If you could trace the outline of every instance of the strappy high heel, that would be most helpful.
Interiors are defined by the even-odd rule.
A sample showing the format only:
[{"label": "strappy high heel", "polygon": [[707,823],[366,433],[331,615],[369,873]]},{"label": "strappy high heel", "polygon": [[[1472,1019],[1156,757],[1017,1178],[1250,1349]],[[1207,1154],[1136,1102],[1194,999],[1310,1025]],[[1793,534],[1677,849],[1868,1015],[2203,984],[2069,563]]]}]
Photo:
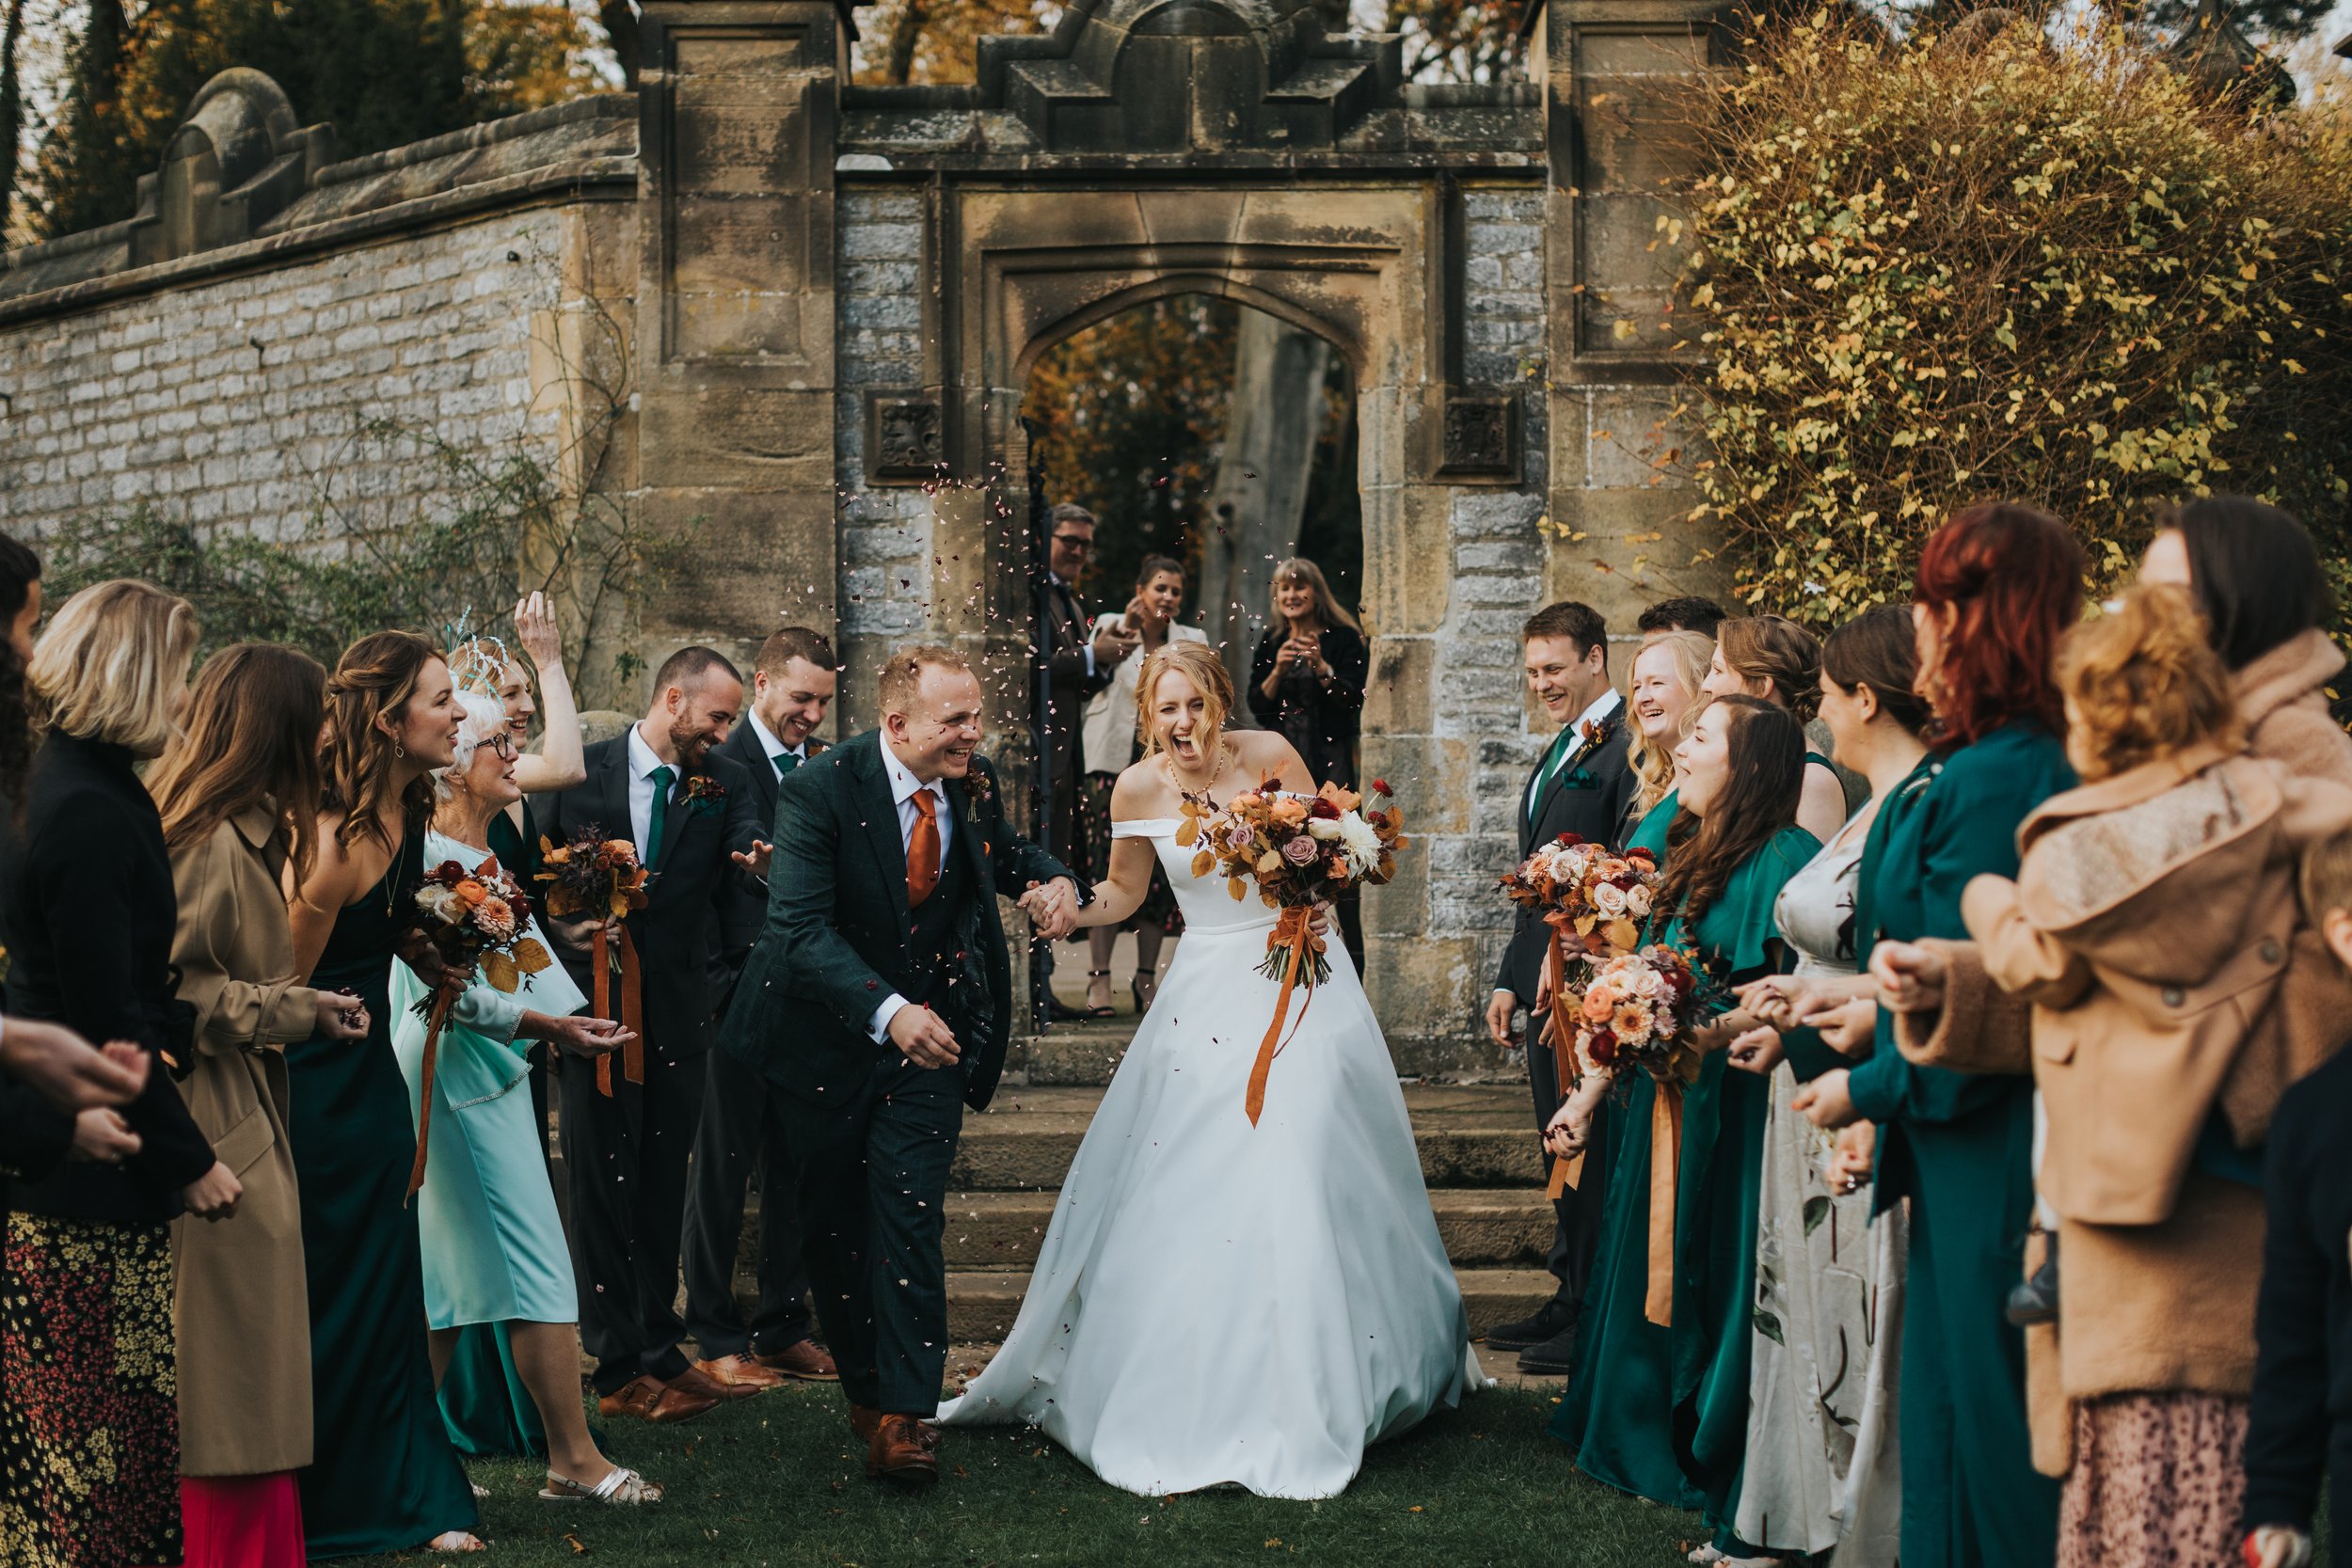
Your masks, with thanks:
[{"label": "strappy high heel", "polygon": [[1089,1001],[1082,1010],[1083,1016],[1092,1019],[1109,1019],[1116,1016],[1115,1004],[1107,1003],[1098,1005],[1090,1003],[1091,981],[1098,979],[1107,982],[1111,977],[1112,970],[1088,970]]},{"label": "strappy high heel", "polygon": [[1139,971],[1131,978],[1131,994],[1135,1002],[1136,1014],[1141,1015],[1147,1013],[1156,997],[1157,982],[1156,974]]}]

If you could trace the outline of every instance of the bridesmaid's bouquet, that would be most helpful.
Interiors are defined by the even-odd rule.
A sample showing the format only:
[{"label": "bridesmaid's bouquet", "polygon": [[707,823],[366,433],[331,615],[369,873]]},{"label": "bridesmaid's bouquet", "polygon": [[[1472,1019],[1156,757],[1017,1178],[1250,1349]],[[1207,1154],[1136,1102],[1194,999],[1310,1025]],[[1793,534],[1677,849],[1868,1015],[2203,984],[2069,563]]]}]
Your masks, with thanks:
[{"label": "bridesmaid's bouquet", "polygon": [[[1366,806],[1359,793],[1327,782],[1312,797],[1283,791],[1269,778],[1220,809],[1206,798],[1184,797],[1176,844],[1197,849],[1191,868],[1195,878],[1222,873],[1232,898],[1242,900],[1254,881],[1262,903],[1281,911],[1257,972],[1282,984],[1276,1009],[1249,1080],[1245,1105],[1253,1126],[1262,1112],[1264,1087],[1295,987],[1311,990],[1331,975],[1324,940],[1311,927],[1314,908],[1355,887],[1384,884],[1394,876],[1396,853],[1406,847],[1400,808]],[[1372,791],[1383,800],[1393,800],[1385,781],[1374,780]]]},{"label": "bridesmaid's bouquet", "polygon": [[1572,1025],[1574,1052],[1579,1071],[1617,1072],[1624,1065],[1645,1070],[1660,1084],[1690,1085],[1698,1075],[1701,1054],[1690,1045],[1691,1034],[1708,1010],[1703,976],[1684,951],[1662,944],[1593,959],[1583,985],[1570,988],[1564,998]]},{"label": "bridesmaid's bouquet", "polygon": [[[529,976],[547,969],[553,960],[544,946],[529,935],[532,903],[516,880],[491,856],[469,872],[459,862],[448,861],[427,871],[415,895],[420,932],[453,976],[476,972],[497,990],[509,994],[529,985]],[[438,1039],[463,987],[446,980],[419,1002],[414,1009],[428,1022],[422,1052],[417,1145],[406,1192],[413,1196],[424,1178]]]},{"label": "bridesmaid's bouquet", "polygon": [[[626,926],[621,926],[617,942],[609,941],[605,924],[647,907],[649,876],[629,838],[603,838],[600,827],[592,825],[559,847],[541,835],[542,867],[535,879],[547,884],[547,912],[558,919],[588,918],[596,922],[590,941],[594,1009],[599,1018],[616,1018],[638,1037],[623,1047],[623,1074],[628,1083],[643,1084],[642,981],[639,958]],[[599,1055],[596,1068],[597,1089],[607,1099],[612,1097],[612,1058]],[[612,986],[617,978],[620,986],[620,1011],[612,1009]]]},{"label": "bridesmaid's bouquet", "polygon": [[1639,847],[1621,854],[1567,832],[1538,848],[1499,882],[1513,903],[1541,911],[1556,929],[1590,941],[1597,938],[1614,953],[1631,952],[1638,946],[1641,925],[1651,911],[1661,873],[1652,853]]}]

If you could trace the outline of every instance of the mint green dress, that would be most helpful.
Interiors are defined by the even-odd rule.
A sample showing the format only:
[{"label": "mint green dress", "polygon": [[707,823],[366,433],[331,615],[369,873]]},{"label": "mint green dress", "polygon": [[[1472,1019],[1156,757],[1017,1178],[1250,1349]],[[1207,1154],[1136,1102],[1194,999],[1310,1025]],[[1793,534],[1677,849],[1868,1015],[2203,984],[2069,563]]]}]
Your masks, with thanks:
[{"label": "mint green dress", "polygon": [[[1756,1212],[1769,1079],[1728,1069],[1725,1053],[1706,1056],[1698,1079],[1684,1091],[1682,1141],[1677,1173],[1673,1327],[1660,1327],[1646,1319],[1652,1115],[1659,1089],[1647,1074],[1636,1074],[1619,1121],[1619,1148],[1576,1371],[1549,1431],[1575,1451],[1579,1467],[1598,1481],[1653,1501],[1703,1512],[1719,1550],[1737,1557],[1753,1554],[1731,1531],[1745,1446]],[[1739,867],[1692,933],[1677,919],[1662,935],[1669,942],[1690,942],[1730,981],[1744,980],[1778,968],[1781,949],[1772,912],[1781,889],[1821,847],[1812,834],[1791,825],[1782,830]],[[1629,845],[1642,843],[1654,819],[1672,820],[1671,796],[1646,817]]]},{"label": "mint green dress", "polygon": [[[2002,1315],[2007,1291],[2018,1281],[2032,1199],[2032,1085],[2029,1076],[1963,1074],[1909,1064],[1893,1044],[1890,1019],[1883,1012],[1872,1057],[1851,1071],[1849,1089],[1858,1113],[1878,1124],[1878,1205],[1911,1199],[1911,1235],[1899,1393],[1902,1493],[1901,1560],[1905,1568],[2035,1568],[2054,1561],[2058,1482],[2033,1470],[2026,1410],[2023,1337]],[[2074,784],[2060,738],[2036,725],[2015,722],[1927,763],[1924,787],[1906,780],[1872,825],[1875,857],[1857,891],[1857,950],[1864,964],[1877,940],[1967,939],[1959,898],[1973,876],[2017,874],[2016,828],[2042,800]]]}]

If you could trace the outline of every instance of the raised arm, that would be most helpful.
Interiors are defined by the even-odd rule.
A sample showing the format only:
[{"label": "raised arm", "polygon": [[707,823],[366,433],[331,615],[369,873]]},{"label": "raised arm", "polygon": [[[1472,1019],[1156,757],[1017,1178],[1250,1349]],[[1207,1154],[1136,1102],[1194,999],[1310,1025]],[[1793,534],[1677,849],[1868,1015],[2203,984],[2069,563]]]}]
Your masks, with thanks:
[{"label": "raised arm", "polygon": [[585,781],[584,746],[577,702],[564,664],[561,637],[545,595],[535,592],[518,602],[514,614],[519,641],[537,672],[539,715],[543,730],[537,753],[525,752],[516,759],[516,780],[526,795],[569,788]]}]

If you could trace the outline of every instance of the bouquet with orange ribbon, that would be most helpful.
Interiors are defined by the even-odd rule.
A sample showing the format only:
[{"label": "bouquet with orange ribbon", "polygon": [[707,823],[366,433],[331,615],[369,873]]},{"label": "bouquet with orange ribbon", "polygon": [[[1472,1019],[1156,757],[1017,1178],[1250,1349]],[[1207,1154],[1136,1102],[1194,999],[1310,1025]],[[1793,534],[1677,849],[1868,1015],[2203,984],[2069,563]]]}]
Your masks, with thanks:
[{"label": "bouquet with orange ribbon", "polygon": [[[480,976],[501,992],[513,993],[553,961],[544,946],[527,935],[532,907],[516,881],[491,856],[469,871],[453,860],[428,870],[415,896],[421,915],[420,929],[453,976],[479,971]],[[421,1085],[416,1150],[406,1193],[412,1196],[421,1188],[425,1168],[438,1040],[463,986],[445,981],[418,1002],[415,1010],[428,1021],[421,1060]]]},{"label": "bouquet with orange ribbon", "polygon": [[[1632,952],[1638,945],[1641,927],[1652,909],[1661,874],[1655,856],[1639,847],[1621,854],[1565,832],[1539,847],[1499,883],[1513,903],[1540,911],[1552,934],[1544,959],[1550,1013],[1545,1024],[1563,1092],[1582,1075],[1575,1055],[1575,1033],[1567,979],[1571,960]],[[1555,1160],[1548,1191],[1554,1199],[1581,1179],[1581,1156]]]},{"label": "bouquet with orange ribbon", "polygon": [[[1285,1041],[1281,1032],[1295,989],[1309,993],[1331,975],[1324,939],[1312,929],[1313,909],[1355,886],[1385,884],[1395,873],[1395,854],[1406,846],[1400,810],[1392,806],[1366,809],[1359,793],[1327,782],[1313,797],[1282,791],[1275,779],[1265,779],[1221,809],[1205,798],[1184,797],[1175,842],[1197,850],[1191,867],[1196,878],[1222,871],[1232,896],[1240,901],[1254,880],[1262,902],[1281,911],[1257,972],[1282,984],[1275,1012],[1253,1065],[1244,1104],[1253,1127],[1260,1117],[1272,1060]],[[1372,791],[1384,800],[1392,800],[1385,781],[1375,780]]]},{"label": "bouquet with orange ribbon", "polygon": [[[562,919],[587,917],[596,922],[591,940],[594,1007],[598,1018],[617,1018],[633,1037],[622,1048],[624,1078],[634,1085],[644,1083],[642,978],[639,958],[626,926],[620,927],[617,942],[609,941],[605,922],[623,920],[629,911],[646,907],[648,875],[630,839],[604,839],[598,827],[591,826],[560,847],[541,836],[542,866],[536,880],[548,884],[544,902],[549,915]],[[607,1054],[596,1059],[596,1088],[605,1098],[612,1097],[612,1060]],[[611,1003],[613,981],[620,984],[620,1010],[616,1015]]]}]

